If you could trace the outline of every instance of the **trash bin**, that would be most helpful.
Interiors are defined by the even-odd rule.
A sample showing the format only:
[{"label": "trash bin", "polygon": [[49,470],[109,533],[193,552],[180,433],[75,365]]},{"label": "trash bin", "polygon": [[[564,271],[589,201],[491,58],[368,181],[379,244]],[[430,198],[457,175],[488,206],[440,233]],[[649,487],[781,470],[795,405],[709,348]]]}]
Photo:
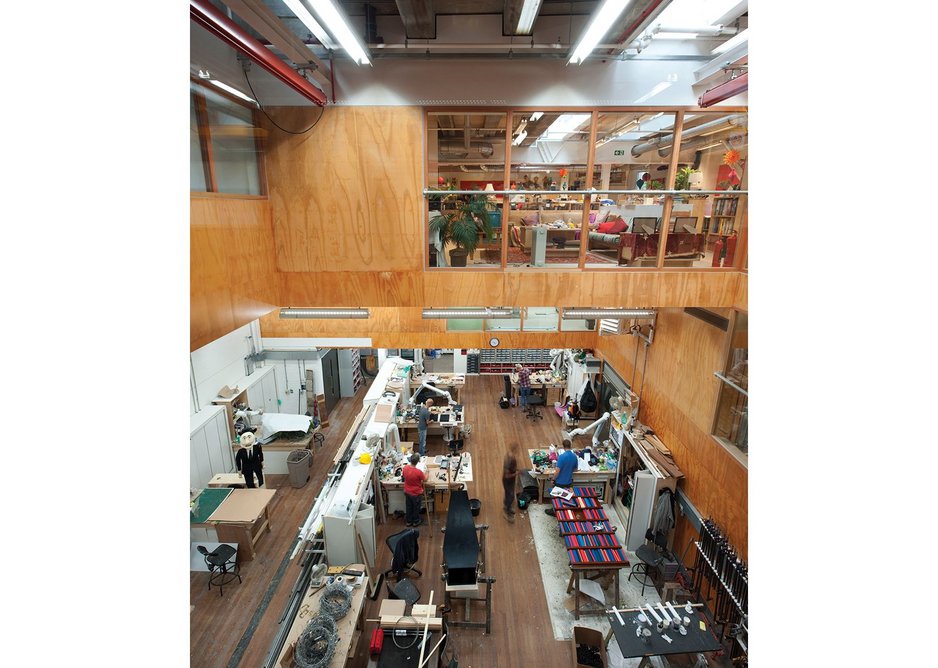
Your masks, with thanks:
[{"label": "trash bin", "polygon": [[472,517],[476,517],[479,515],[481,507],[481,501],[478,499],[469,499],[469,505]]},{"label": "trash bin", "polygon": [[297,488],[303,488],[309,479],[309,470],[311,466],[312,457],[310,450],[298,449],[293,451],[288,455],[287,462],[289,477],[292,487]]}]

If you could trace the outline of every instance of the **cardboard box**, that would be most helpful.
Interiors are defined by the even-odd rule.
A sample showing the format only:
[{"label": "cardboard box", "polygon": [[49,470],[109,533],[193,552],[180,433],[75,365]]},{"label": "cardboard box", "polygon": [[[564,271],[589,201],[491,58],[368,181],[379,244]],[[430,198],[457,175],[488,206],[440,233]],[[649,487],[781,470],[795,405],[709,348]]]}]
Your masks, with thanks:
[{"label": "cardboard box", "polygon": [[580,644],[598,648],[603,668],[608,668],[608,659],[604,643],[604,636],[602,632],[597,630],[585,627],[574,626],[572,639],[573,649],[572,668],[591,668],[588,666],[577,662],[577,648]]},{"label": "cardboard box", "polygon": [[236,396],[239,392],[237,386],[233,388],[225,385],[218,392],[218,397],[226,399]]}]

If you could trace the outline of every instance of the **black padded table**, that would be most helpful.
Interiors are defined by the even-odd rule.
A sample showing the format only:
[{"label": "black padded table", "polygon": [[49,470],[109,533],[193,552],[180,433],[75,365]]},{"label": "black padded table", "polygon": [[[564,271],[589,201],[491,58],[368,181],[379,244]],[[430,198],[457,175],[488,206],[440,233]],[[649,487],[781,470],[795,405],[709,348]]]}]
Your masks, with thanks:
[{"label": "black padded table", "polygon": [[[613,633],[624,658],[656,656],[679,654],[690,654],[720,650],[721,645],[710,629],[710,625],[700,612],[700,608],[694,608],[693,613],[687,613],[683,606],[675,606],[678,615],[690,617],[691,623],[687,630],[687,635],[681,635],[679,631],[673,628],[663,632],[673,641],[669,644],[656,629],[654,618],[651,619],[651,626],[646,622],[643,626],[651,631],[651,636],[644,641],[636,635],[639,611],[618,612],[625,624],[621,626],[614,612],[606,612]],[[662,618],[662,614],[655,606],[655,612]],[[704,623],[705,629],[700,629],[700,622]],[[647,609],[644,614],[648,616]]]},{"label": "black padded table", "polygon": [[476,583],[476,569],[480,547],[473,517],[470,510],[468,493],[464,490],[458,490],[451,493],[443,545],[443,553],[447,571],[447,585],[467,585]]}]

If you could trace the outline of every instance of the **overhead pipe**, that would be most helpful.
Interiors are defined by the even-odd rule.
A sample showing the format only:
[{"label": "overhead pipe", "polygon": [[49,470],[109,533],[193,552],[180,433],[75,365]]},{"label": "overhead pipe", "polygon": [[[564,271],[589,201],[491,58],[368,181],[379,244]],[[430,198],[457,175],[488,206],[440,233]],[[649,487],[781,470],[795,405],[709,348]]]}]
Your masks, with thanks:
[{"label": "overhead pipe", "polygon": [[492,143],[479,141],[471,141],[464,147],[463,142],[455,141],[444,141],[439,143],[439,155],[441,159],[452,160],[466,158],[472,154],[476,154],[482,158],[488,158],[492,156],[494,152],[494,147]]},{"label": "overhead pipe", "polygon": [[[715,142],[724,142],[726,139],[716,139],[709,135],[690,139],[686,142],[682,141],[681,148],[682,154],[685,150]],[[670,156],[674,146],[672,145],[658,149],[658,155],[663,158],[666,158]]]},{"label": "overhead pipe", "polygon": [[705,108],[713,105],[742,93],[748,89],[748,72],[741,75],[708,90],[701,95],[698,100],[698,105]]},{"label": "overhead pipe", "polygon": [[[682,141],[708,132],[711,134],[718,131],[724,127],[730,127],[738,125],[743,122],[743,115],[738,114],[731,116],[715,120],[695,127],[682,132]],[[631,149],[631,156],[638,157],[652,149],[660,149],[672,145],[674,140],[673,131],[672,134],[656,138],[644,143],[634,145]]]},{"label": "overhead pipe", "polygon": [[327,100],[324,93],[298,74],[248,33],[206,0],[190,0],[190,18],[225,43],[249,58],[296,92],[320,106],[325,106]]}]

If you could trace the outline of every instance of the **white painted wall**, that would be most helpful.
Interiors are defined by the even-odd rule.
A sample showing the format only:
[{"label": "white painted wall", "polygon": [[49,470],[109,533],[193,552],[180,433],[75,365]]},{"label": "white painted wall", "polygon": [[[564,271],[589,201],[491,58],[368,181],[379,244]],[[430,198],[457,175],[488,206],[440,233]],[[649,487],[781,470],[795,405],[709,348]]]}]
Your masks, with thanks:
[{"label": "white painted wall", "polygon": [[249,323],[190,353],[190,368],[191,380],[197,396],[191,403],[201,409],[211,405],[219,389],[226,385],[232,385],[244,377],[244,357],[250,352],[247,339],[252,333],[251,323]]}]

